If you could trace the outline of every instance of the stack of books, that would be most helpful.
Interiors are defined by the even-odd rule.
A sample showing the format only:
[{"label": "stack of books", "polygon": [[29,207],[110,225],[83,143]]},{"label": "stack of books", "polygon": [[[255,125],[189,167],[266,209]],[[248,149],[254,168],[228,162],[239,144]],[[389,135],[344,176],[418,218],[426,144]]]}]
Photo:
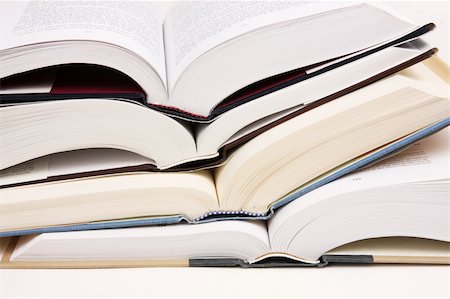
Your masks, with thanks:
[{"label": "stack of books", "polygon": [[78,268],[162,266],[234,266],[251,267],[322,266],[333,263],[450,263],[449,138],[450,111],[448,66],[433,55],[438,51],[420,38],[435,27],[432,23],[414,25],[377,6],[355,3],[311,2],[183,2],[175,4],[163,20],[153,2],[83,2],[35,1],[0,3],[0,172],[0,268]]}]

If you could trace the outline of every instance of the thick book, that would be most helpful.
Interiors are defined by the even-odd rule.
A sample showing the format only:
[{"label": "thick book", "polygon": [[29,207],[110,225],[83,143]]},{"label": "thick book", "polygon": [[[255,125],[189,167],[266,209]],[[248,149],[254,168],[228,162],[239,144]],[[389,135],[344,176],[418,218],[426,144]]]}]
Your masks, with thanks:
[{"label": "thick book", "polygon": [[[96,156],[106,157],[105,166],[84,171],[93,174],[118,172],[131,169],[174,170],[205,168],[222,164],[237,147],[270,127],[396,72],[431,56],[436,51],[415,38],[432,29],[434,25],[415,26],[370,5],[352,4],[285,2],[230,3],[197,2],[177,4],[164,21],[158,22],[155,7],[149,2],[132,2],[113,8],[102,2],[33,2],[1,2],[0,59],[1,94],[0,124],[3,140],[0,149],[0,170],[42,156],[81,149],[104,148],[129,151],[136,154],[129,159],[139,159],[129,164],[111,165],[109,157],[118,153],[112,150]],[[174,49],[188,44],[195,48],[187,52],[200,55],[183,69],[177,84],[169,82],[178,67],[173,69]],[[193,120],[195,113],[204,114],[196,119],[210,122],[204,125],[174,120],[162,112]],[[181,97],[173,95],[170,85],[175,89],[185,84],[194,94],[189,95],[183,87]],[[135,27],[145,17],[150,21],[142,23],[138,31],[146,36],[145,40],[136,39]],[[148,54],[148,44],[164,46],[157,57],[154,51]],[[240,16],[236,19],[216,19],[223,14]],[[194,39],[187,41],[173,38],[175,33]],[[185,28],[173,25],[182,20],[191,24]],[[81,154],[85,162],[92,156],[89,150]],[[197,13],[204,10],[217,12],[212,16]],[[106,18],[92,18],[99,10]],[[160,98],[166,85],[170,93]],[[330,25],[340,33],[323,29]],[[140,102],[135,93],[147,96]],[[28,126],[26,137],[19,130]],[[197,40],[194,36],[204,36],[204,43]],[[132,27],[126,16],[137,22]],[[305,37],[285,39],[293,34]],[[48,101],[52,99],[63,99],[65,94],[67,101]],[[41,19],[46,21],[38,26],[34,22]],[[195,110],[205,108],[211,110],[205,113]],[[275,49],[259,43],[277,45]],[[77,173],[63,174],[74,178]],[[126,74],[128,79],[123,79],[119,72]],[[162,106],[173,106],[177,109],[166,109]],[[308,26],[312,19],[317,26]],[[73,19],[58,16],[71,15]],[[315,43],[308,41],[313,36]],[[207,67],[196,68],[207,63]]]},{"label": "thick book", "polygon": [[[360,3],[309,3],[292,1],[230,2],[182,2],[175,4],[163,20],[154,3],[144,1],[116,3],[96,1],[71,2],[49,1],[29,1],[31,2],[2,3],[1,9],[0,79],[30,71],[60,65],[62,70],[49,70],[50,88],[38,100],[52,95],[56,98],[65,94],[77,97],[81,94],[96,96],[122,95],[123,98],[136,97],[131,94],[142,94],[143,102],[158,110],[167,111],[192,120],[209,120],[235,107],[271,90],[310,78],[332,69],[418,37],[433,28],[433,24],[415,25],[374,6]],[[101,68],[83,70],[76,65],[73,73],[64,66],[81,63],[97,65],[121,72],[131,79],[127,82],[116,80],[117,72],[106,71],[109,78],[103,77]],[[17,86],[16,80],[12,80],[12,86],[2,93],[19,93],[19,102],[23,101],[25,94],[35,93],[29,84]],[[47,84],[43,77],[41,81],[32,81],[41,95]],[[252,84],[272,77],[272,81],[252,86]],[[3,96],[5,102],[9,97]]]},{"label": "thick book", "polygon": [[[410,59],[399,67],[373,77],[367,77],[366,65],[378,65],[378,61],[372,59],[354,62],[357,68],[349,65],[336,71],[338,82],[345,82],[350,77],[363,81],[355,85],[348,85],[342,90],[334,89],[334,75],[328,73],[263,96],[269,101],[255,101],[226,112],[212,123],[194,126],[182,121],[178,121],[141,105],[125,100],[93,99],[75,99],[60,101],[46,101],[37,103],[20,105],[9,105],[0,108],[0,133],[2,140],[0,147],[0,169],[4,170],[9,167],[50,154],[58,154],[53,158],[62,161],[67,159],[81,161],[81,165],[87,165],[87,168],[79,167],[72,172],[62,171],[54,176],[78,177],[95,174],[117,173],[132,170],[189,170],[220,165],[227,160],[238,147],[265,131],[283,122],[306,113],[370,83],[432,55],[433,50],[429,50],[415,58],[419,49],[424,49],[422,44],[409,43],[408,46],[390,48],[396,56],[411,55]],[[319,100],[304,104],[303,100],[310,91],[320,92]],[[98,163],[82,163],[88,159],[98,160]],[[374,58],[387,57],[383,53],[378,53]],[[439,64],[433,70],[447,67]],[[72,152],[80,149],[87,149],[83,152]],[[431,74],[432,80],[439,76]],[[127,155],[124,151],[135,153]],[[350,74],[344,73],[351,68]],[[429,59],[438,60],[435,56]]]},{"label": "thick book", "polygon": [[[224,165],[215,169],[192,172],[142,172],[45,182],[5,188],[0,189],[0,236],[29,234],[50,231],[76,230],[173,223],[184,221],[195,223],[231,218],[244,218],[265,219],[273,215],[273,210],[340,176],[403,148],[411,143],[436,132],[450,124],[450,108],[448,96],[448,85],[424,65],[420,64],[332,101],[279,124],[254,138],[235,151]],[[33,175],[34,165],[30,164],[16,171],[7,172],[3,178],[13,185],[19,177]],[[22,128],[21,132],[14,135],[18,142],[32,138],[29,127],[14,125],[8,129]],[[50,127],[36,121],[34,134],[47,128],[58,130],[62,127]],[[20,119],[24,114],[11,115],[10,119]],[[63,142],[70,142],[73,134],[68,134]],[[43,172],[56,170],[48,166],[42,168]],[[23,148],[17,148],[18,153],[24,154]],[[184,144],[177,144],[178,149],[183,148]],[[38,142],[33,149],[38,152]],[[45,103],[47,108],[54,103]],[[6,128],[3,136],[8,137]],[[51,134],[45,137],[53,140]],[[88,110],[95,113],[95,109]]]},{"label": "thick book", "polygon": [[302,198],[283,207],[268,221],[246,221],[230,220],[190,225],[186,224],[116,229],[47,233],[2,239],[4,253],[0,263],[0,267],[19,268],[78,268],[168,266],[228,266],[257,267],[320,266],[336,263],[409,263],[450,264],[450,192],[449,157],[450,130],[446,129],[416,143],[397,155],[386,159],[366,168],[343,177],[306,194]]}]

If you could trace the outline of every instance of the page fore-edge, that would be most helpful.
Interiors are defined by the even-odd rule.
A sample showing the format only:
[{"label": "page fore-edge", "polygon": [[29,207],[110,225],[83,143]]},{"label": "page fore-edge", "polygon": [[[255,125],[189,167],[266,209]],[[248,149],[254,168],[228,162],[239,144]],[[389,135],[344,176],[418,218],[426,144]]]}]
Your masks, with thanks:
[{"label": "page fore-edge", "polygon": [[260,214],[244,211],[219,211],[211,212],[197,219],[188,219],[185,215],[158,216],[136,219],[129,219],[113,221],[103,221],[70,225],[25,229],[0,232],[0,237],[6,237],[55,232],[61,232],[118,228],[134,227],[156,225],[165,225],[176,224],[182,222],[193,224],[212,222],[210,221],[239,219],[252,220],[268,220],[276,211],[276,209],[327,183],[328,183],[356,170],[371,164],[393,153],[402,149],[415,142],[435,133],[444,128],[450,125],[450,117],[407,136],[382,149],[371,154],[366,157],[339,170],[302,189],[297,190],[277,201],[269,207],[268,212],[264,214]]}]

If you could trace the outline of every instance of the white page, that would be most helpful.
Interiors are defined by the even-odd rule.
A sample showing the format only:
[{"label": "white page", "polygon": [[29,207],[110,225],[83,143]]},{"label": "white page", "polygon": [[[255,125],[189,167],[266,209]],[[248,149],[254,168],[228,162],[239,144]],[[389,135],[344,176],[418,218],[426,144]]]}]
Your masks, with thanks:
[{"label": "white page", "polygon": [[155,164],[155,162],[150,159],[132,152],[114,149],[103,148],[101,149],[86,149],[53,154],[49,156],[48,177],[88,172],[133,166]]},{"label": "white page", "polygon": [[202,54],[226,41],[243,34],[268,25],[316,14],[356,4],[351,2],[326,2],[282,1],[194,1],[176,3],[168,13],[164,23],[164,38],[166,54],[168,81],[168,90],[172,90],[183,71]]},{"label": "white page", "polygon": [[0,171],[0,186],[11,184],[22,183],[37,180],[44,180],[50,177],[84,173],[120,168],[130,167],[142,165],[156,165],[155,161],[129,151],[105,148],[97,149],[89,149],[61,152],[52,154],[15,165]]},{"label": "white page", "polygon": [[402,152],[379,163],[350,175],[346,176],[332,184],[336,185],[341,190],[352,191],[377,187],[414,182],[414,183],[444,180],[448,180],[450,176],[450,129],[447,128],[438,133],[414,144]]},{"label": "white page", "polygon": [[40,158],[29,161],[4,169],[0,170],[0,186],[25,182],[44,179],[48,179],[49,161],[49,157],[45,156]]},{"label": "white page", "polygon": [[268,252],[270,247],[265,223],[261,221],[247,222],[236,220],[219,221],[198,225],[182,224],[162,226],[152,226],[116,229],[78,231],[70,232],[48,233],[21,237],[12,256],[10,261],[27,260],[69,260],[73,261],[102,260],[114,260],[171,259],[231,257],[247,260],[253,259]]},{"label": "white page", "polygon": [[83,40],[98,41],[112,44],[131,50],[138,55],[156,71],[161,78],[162,82],[166,82],[164,45],[162,27],[162,18],[159,14],[159,10],[152,2],[120,1],[38,1],[23,2],[18,1],[14,2],[0,2],[0,51],[13,47],[56,41],[64,41]]}]

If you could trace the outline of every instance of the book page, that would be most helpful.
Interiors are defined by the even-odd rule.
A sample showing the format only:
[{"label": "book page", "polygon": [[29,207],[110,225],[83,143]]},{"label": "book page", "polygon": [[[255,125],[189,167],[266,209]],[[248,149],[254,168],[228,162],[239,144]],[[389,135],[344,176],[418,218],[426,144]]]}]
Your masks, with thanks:
[{"label": "book page", "polygon": [[450,179],[450,129],[447,128],[412,145],[400,153],[392,157],[386,159],[369,167],[344,177],[331,184],[339,185],[340,189],[351,191],[352,190],[366,189],[379,186],[400,184],[414,182],[424,182],[446,180]]},{"label": "book page", "polygon": [[143,59],[143,63],[147,63],[156,70],[162,81],[166,83],[165,66],[165,61],[162,26],[162,18],[159,14],[157,6],[150,2],[132,1],[36,1],[25,2],[18,1],[0,3],[0,50],[27,45],[35,45],[37,48],[39,43],[63,41],[70,41],[85,40],[109,43],[126,49],[135,53]]},{"label": "book page", "polygon": [[169,12],[164,22],[164,38],[166,54],[169,90],[172,90],[183,71],[200,56],[209,50],[229,40],[246,33],[265,26],[316,14],[343,7],[353,5],[352,3],[328,2],[324,3],[297,1],[191,1],[177,3]]},{"label": "book page", "polygon": [[0,186],[24,183],[39,180],[45,180],[49,178],[78,174],[79,178],[93,175],[92,172],[98,172],[103,173],[106,171],[114,169],[119,173],[135,171],[134,167],[145,165],[156,165],[155,161],[135,153],[123,150],[104,148],[92,148],[79,150],[55,153],[42,157],[18,164],[0,171]]},{"label": "book page", "polygon": [[[331,182],[304,195],[278,210],[275,216],[270,220],[269,227],[271,240],[282,224],[293,215],[314,205],[320,205],[328,199],[331,198],[344,195],[349,196],[370,190],[392,190],[401,185],[406,184],[414,185],[417,184],[447,184],[447,189],[450,176],[450,128],[446,128],[435,134],[417,142],[396,155],[385,159],[371,166],[350,174]],[[388,192],[385,196],[389,196]]]},{"label": "book page", "polygon": [[345,176],[335,181],[329,183],[305,195],[305,197],[312,198],[325,198],[339,194],[348,193],[383,187],[394,186],[402,184],[421,183],[434,182],[439,181],[444,182],[449,180],[450,176],[450,128],[446,129],[415,143],[396,155],[389,157],[370,166]]}]

